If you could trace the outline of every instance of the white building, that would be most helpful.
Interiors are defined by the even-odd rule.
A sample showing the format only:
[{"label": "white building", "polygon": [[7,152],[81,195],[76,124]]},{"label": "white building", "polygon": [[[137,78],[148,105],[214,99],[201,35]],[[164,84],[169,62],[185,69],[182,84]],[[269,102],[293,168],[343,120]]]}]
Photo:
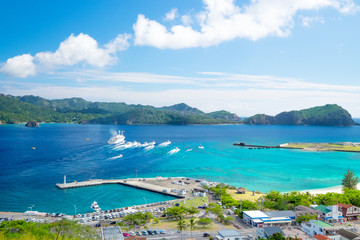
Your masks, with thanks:
[{"label": "white building", "polygon": [[216,239],[221,240],[241,240],[242,238],[241,239],[241,234],[235,230],[224,230],[222,231],[218,231],[218,236],[217,234]]},{"label": "white building", "polygon": [[334,226],[322,221],[318,220],[311,220],[308,222],[300,224],[302,225],[302,231],[304,231],[306,233],[311,236],[316,236],[314,235],[320,234],[324,235],[332,239],[333,240],[340,240],[340,236],[338,233],[338,231]]},{"label": "white building", "polygon": [[243,211],[243,220],[248,224],[252,226],[258,227],[271,226],[278,226],[289,225],[292,223],[292,219],[295,219],[295,212],[293,211],[273,211],[265,212],[257,210],[252,210],[254,211]]}]

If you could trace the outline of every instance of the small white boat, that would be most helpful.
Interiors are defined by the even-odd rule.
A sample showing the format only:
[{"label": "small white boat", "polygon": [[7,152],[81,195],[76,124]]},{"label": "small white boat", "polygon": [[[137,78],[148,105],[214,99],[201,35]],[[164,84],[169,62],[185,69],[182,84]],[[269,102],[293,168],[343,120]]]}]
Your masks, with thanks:
[{"label": "small white boat", "polygon": [[97,212],[100,212],[101,210],[101,209],[96,201],[95,201],[91,204],[91,208]]},{"label": "small white boat", "polygon": [[124,131],[118,131],[118,133],[114,133],[116,134],[108,140],[108,144],[116,144],[121,143],[125,141],[125,136],[123,134]]},{"label": "small white boat", "polygon": [[165,147],[171,144],[171,143],[168,139],[168,141],[162,143],[157,146],[161,147]]},{"label": "small white boat", "polygon": [[202,149],[203,149],[205,148],[201,145],[197,148]]},{"label": "small white boat", "polygon": [[185,151],[187,152],[192,151],[194,149],[190,148]]}]

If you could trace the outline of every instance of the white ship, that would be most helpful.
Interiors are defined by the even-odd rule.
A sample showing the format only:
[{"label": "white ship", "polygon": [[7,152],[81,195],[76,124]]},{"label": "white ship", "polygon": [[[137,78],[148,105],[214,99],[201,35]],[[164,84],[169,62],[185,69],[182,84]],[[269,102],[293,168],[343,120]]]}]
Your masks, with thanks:
[{"label": "white ship", "polygon": [[95,200],[91,205],[91,208],[97,212],[100,212],[101,210],[101,209]]},{"label": "white ship", "polygon": [[124,131],[120,131],[117,133],[112,137],[108,140],[109,145],[110,144],[114,144],[121,143],[125,141],[125,136],[123,134]]}]

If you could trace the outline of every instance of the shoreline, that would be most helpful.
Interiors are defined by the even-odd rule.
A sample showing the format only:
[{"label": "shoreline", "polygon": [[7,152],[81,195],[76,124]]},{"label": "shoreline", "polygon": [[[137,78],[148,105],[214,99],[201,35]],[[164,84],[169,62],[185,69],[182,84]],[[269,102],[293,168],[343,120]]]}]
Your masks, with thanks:
[{"label": "shoreline", "polygon": [[[301,193],[305,193],[309,192],[309,193],[314,195],[319,194],[333,193],[343,193],[343,189],[342,185],[339,185],[335,186],[323,188],[311,189],[306,190],[302,190],[296,191]],[[358,184],[357,185],[357,189],[360,189],[360,183]]]}]

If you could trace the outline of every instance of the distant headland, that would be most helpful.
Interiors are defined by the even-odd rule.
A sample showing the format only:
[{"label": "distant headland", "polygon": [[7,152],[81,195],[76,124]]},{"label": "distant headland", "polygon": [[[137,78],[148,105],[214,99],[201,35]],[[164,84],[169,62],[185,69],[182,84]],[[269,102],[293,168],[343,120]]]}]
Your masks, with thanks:
[{"label": "distant headland", "polygon": [[22,123],[32,121],[40,122],[63,123],[96,124],[133,125],[149,124],[170,125],[218,124],[236,124],[267,125],[271,124],[278,125],[313,125],[336,126],[349,126],[356,125],[349,112],[335,104],[316,107],[298,111],[283,112],[273,117],[263,114],[258,114],[243,120],[235,114],[224,110],[208,113],[206,113],[196,108],[192,108],[184,103],[159,108],[147,105],[139,105],[128,104],[121,102],[95,102],[87,101],[81,98],[73,98],[50,100],[36,96],[29,95],[25,96],[15,96],[0,94],[0,123],[5,124]]}]

